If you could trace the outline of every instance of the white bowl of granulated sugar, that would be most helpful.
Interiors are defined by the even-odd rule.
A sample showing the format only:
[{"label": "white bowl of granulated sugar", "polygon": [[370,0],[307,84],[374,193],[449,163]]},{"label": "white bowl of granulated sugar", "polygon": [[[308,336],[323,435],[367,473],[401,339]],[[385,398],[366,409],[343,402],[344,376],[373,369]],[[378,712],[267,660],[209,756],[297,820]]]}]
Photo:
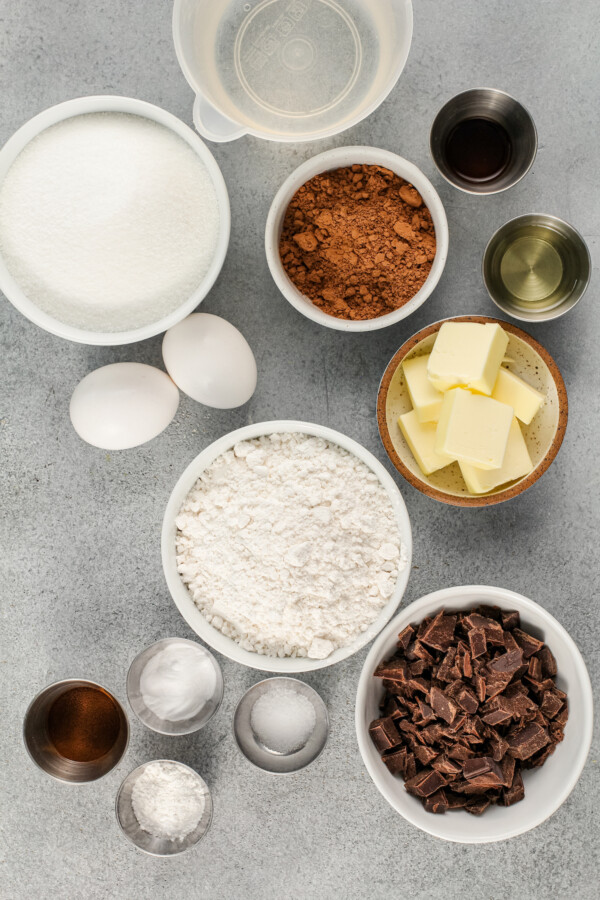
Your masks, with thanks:
[{"label": "white bowl of granulated sugar", "polygon": [[328,427],[296,421],[274,421],[250,425],[230,433],[210,445],[187,467],[173,490],[165,513],[162,531],[162,559],[166,580],[175,604],[192,630],[216,651],[250,668],[279,673],[305,672],[331,665],[356,653],[380,632],[402,600],[410,573],[412,546],[410,520],[398,486],[379,461],[359,443]]},{"label": "white bowl of granulated sugar", "polygon": [[114,96],[96,96],[73,99],[45,110],[24,124],[0,150],[0,289],[22,314],[48,332],[76,342],[93,345],[119,345],[142,340],[167,330],[192,312],[209,292],[223,265],[229,241],[230,213],[227,189],[219,167],[207,146],[187,125],[165,110],[137,99]]}]

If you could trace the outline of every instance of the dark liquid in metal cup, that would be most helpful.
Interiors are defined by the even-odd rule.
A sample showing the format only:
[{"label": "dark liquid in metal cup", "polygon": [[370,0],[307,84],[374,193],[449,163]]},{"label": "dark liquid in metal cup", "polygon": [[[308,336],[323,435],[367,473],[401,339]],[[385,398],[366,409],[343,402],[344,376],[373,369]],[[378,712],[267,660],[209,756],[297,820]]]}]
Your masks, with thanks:
[{"label": "dark liquid in metal cup", "polygon": [[59,696],[51,706],[48,714],[47,727],[48,736],[57,753],[64,758],[79,762],[91,762],[99,759],[111,750],[119,737],[121,729],[121,719],[115,702],[109,694],[99,687],[80,686],[72,688]]},{"label": "dark liquid in metal cup", "polygon": [[444,150],[444,154],[448,167],[461,179],[478,183],[491,181],[502,174],[510,162],[512,150],[510,138],[504,127],[493,120],[483,117],[466,118],[454,127],[447,138]]}]

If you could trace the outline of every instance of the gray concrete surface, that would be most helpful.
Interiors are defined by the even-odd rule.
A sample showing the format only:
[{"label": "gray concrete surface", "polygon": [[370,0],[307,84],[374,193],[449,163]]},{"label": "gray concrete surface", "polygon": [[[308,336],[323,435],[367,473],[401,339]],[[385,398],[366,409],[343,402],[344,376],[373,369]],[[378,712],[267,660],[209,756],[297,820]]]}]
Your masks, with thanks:
[{"label": "gray concrete surface", "polygon": [[[301,775],[276,780],[252,769],[235,749],[230,724],[237,699],[260,675],[222,659],[226,687],[223,707],[208,727],[192,738],[167,739],[152,734],[133,719],[130,749],[119,767],[100,783],[76,788],[56,783],[33,768],[19,737],[23,713],[32,694],[52,680],[77,675],[98,679],[123,698],[127,664],[141,648],[164,635],[192,636],[168,596],[159,561],[159,530],[164,505],[181,470],[210,441],[245,422],[291,417],[326,423],[361,441],[387,464],[373,417],[377,384],[387,361],[403,340],[429,322],[448,314],[495,312],[479,277],[482,250],[493,230],[513,215],[538,210],[566,217],[584,233],[597,263],[600,244],[598,6],[593,0],[516,3],[509,0],[416,0],[414,41],[408,65],[392,95],[372,117],[342,136],[313,145],[277,145],[249,139],[213,148],[230,189],[233,218],[231,246],[221,277],[202,309],[225,316],[243,331],[256,353],[260,374],[258,390],[246,409],[215,412],[183,397],[175,422],[156,441],[134,451],[107,454],[83,444],[69,426],[69,395],[84,373],[115,360],[136,360],[161,365],[160,338],[117,349],[78,346],[48,335],[1,302],[2,569],[0,775],[3,837],[0,897],[72,900],[192,898],[261,900],[411,896],[421,898],[591,898],[597,896],[599,831],[598,734],[583,776],[566,804],[535,832],[499,845],[468,847],[439,842],[408,825],[382,800],[361,763],[353,732],[354,691],[365,653],[306,680],[320,690],[332,713],[331,741],[321,760]],[[347,142],[389,147],[417,163],[433,179],[447,207],[452,247],[444,276],[433,297],[409,321],[374,335],[343,336],[307,322],[282,299],[270,279],[263,253],[263,227],[270,200],[283,178],[300,162],[320,150]],[[596,688],[600,674],[598,614],[598,340],[600,320],[597,277],[580,305],[563,320],[529,329],[557,359],[570,393],[570,419],[563,450],[542,481],[516,502],[484,511],[464,511],[435,504],[399,480],[414,526],[414,564],[405,601],[444,586],[463,583],[495,583],[523,592],[544,605],[565,625],[583,652]],[[191,123],[192,95],[176,63],[170,32],[171,4],[165,0],[100,0],[96,4],[67,0],[0,0],[1,72],[0,142],[41,109],[77,95],[114,91],[154,102]],[[539,128],[540,148],[533,170],[521,184],[501,196],[476,199],[449,188],[436,173],[427,151],[428,128],[439,105],[456,92],[478,84],[503,88],[527,103]],[[140,854],[119,834],[112,809],[120,780],[139,762],[159,756],[175,757],[197,768],[213,788],[215,810],[213,829],[199,848],[182,858],[161,861]]]}]

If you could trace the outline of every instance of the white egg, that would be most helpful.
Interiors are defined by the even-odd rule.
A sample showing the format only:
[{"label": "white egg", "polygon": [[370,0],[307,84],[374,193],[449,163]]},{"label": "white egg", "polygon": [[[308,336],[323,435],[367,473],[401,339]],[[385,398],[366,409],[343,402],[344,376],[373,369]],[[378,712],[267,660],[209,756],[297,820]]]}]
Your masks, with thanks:
[{"label": "white egg", "polygon": [[122,450],[140,445],[159,435],[171,422],[177,410],[179,402],[179,392],[167,374],[158,369],[148,365],[130,362],[107,365],[88,374],[75,388],[70,403],[70,418],[76,432],[87,443],[106,450]]},{"label": "white egg", "polygon": [[165,367],[176,385],[191,398],[205,405],[221,409],[227,409],[241,406],[249,400],[255,391],[257,380],[257,369],[255,359],[249,344],[243,336],[233,325],[222,318],[211,314],[197,313],[191,315],[167,331],[164,337],[162,348]]}]

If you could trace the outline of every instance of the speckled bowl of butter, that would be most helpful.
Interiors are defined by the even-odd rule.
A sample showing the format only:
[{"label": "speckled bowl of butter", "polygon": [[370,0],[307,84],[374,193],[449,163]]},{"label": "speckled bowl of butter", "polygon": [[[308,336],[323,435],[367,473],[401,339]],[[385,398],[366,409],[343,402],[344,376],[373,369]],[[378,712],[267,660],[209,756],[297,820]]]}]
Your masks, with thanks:
[{"label": "speckled bowl of butter", "polygon": [[[558,366],[546,350],[526,332],[508,322],[484,316],[462,316],[433,323],[420,331],[403,344],[393,357],[385,370],[378,393],[377,414],[380,435],[386,451],[395,467],[409,483],[427,496],[449,505],[465,507],[485,507],[511,499],[522,493],[541,477],[555,458],[562,443],[567,425],[568,407],[566,388]],[[509,338],[503,366],[545,396],[544,402],[530,424],[521,426],[533,468],[525,477],[506,483],[487,493],[475,495],[469,491],[456,461],[426,476],[419,466],[398,424],[399,417],[412,409],[403,366],[405,361],[430,354],[443,322],[458,322],[500,325]]]}]

